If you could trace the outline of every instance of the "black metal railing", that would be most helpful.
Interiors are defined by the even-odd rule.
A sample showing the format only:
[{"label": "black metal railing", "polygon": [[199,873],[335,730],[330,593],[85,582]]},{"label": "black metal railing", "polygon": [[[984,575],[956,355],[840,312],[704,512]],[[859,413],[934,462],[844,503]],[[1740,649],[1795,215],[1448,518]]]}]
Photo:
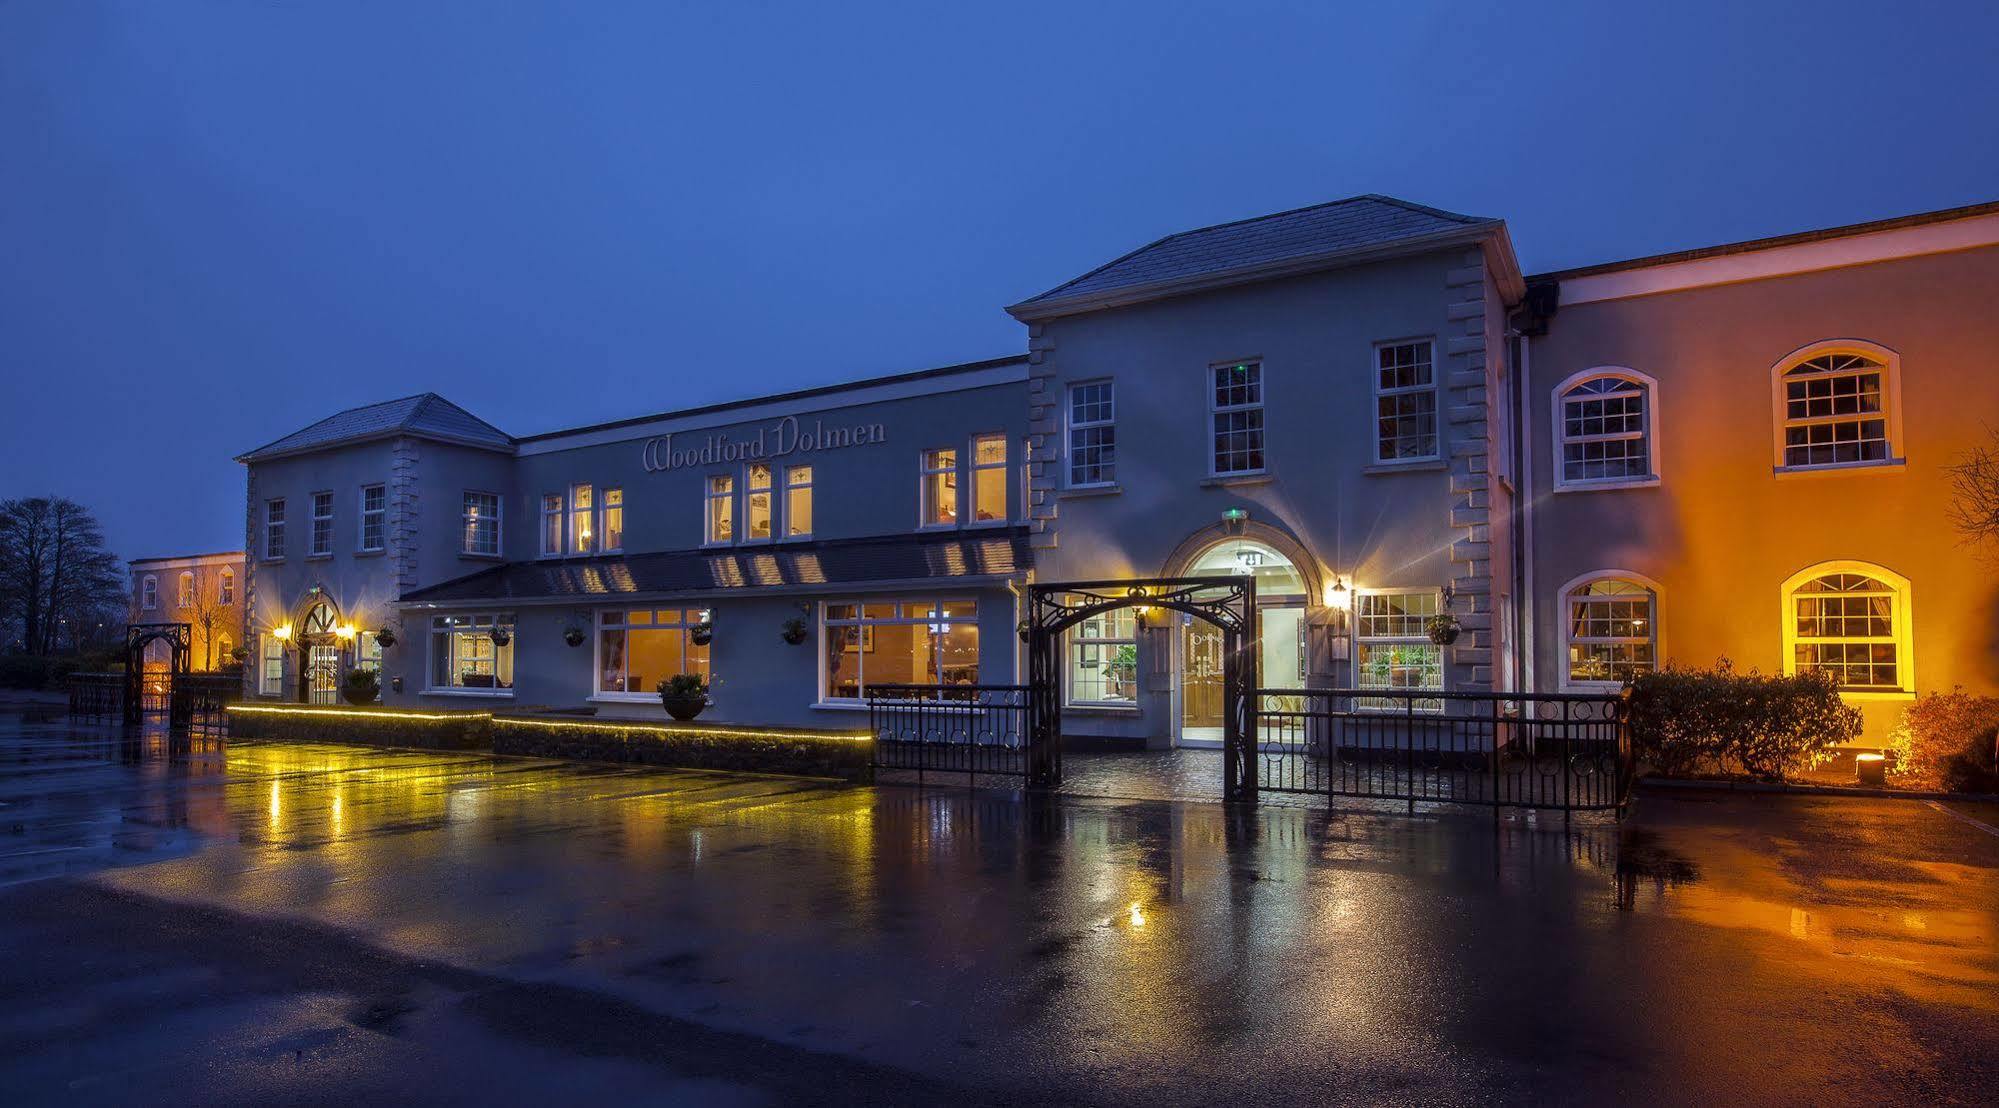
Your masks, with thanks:
[{"label": "black metal railing", "polygon": [[875,738],[874,763],[877,770],[915,771],[920,779],[927,773],[1025,775],[1029,770],[1030,722],[1030,690],[1028,686],[988,685],[923,686],[919,685],[870,685],[866,691],[871,731]]},{"label": "black metal railing", "polygon": [[1412,807],[1418,801],[1572,811],[1621,810],[1629,796],[1634,769],[1622,697],[1616,694],[1473,693],[1366,689],[1259,689],[1257,695],[1257,783],[1262,790],[1405,801]]},{"label": "black metal railing", "polygon": [[[169,722],[212,730],[226,726],[226,706],[241,698],[242,682],[238,675],[201,673],[175,676],[170,674],[146,674],[141,681],[141,717],[161,717]],[[77,673],[66,679],[70,718],[98,722],[122,721],[128,688],[128,675],[117,673]]]},{"label": "black metal railing", "polygon": [[74,673],[67,678],[68,710],[71,718],[95,721],[122,721],[126,677],[119,673]]},{"label": "black metal railing", "polygon": [[181,676],[175,680],[174,695],[184,698],[183,711],[191,726],[210,731],[225,729],[227,722],[226,706],[241,699],[243,684],[241,676],[236,674],[199,673]]}]

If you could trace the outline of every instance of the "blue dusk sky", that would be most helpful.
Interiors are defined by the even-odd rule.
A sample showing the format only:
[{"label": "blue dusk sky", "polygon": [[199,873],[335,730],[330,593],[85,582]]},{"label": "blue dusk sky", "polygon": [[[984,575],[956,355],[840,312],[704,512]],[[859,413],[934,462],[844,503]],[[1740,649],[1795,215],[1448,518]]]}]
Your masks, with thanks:
[{"label": "blue dusk sky", "polygon": [[0,0],[0,496],[61,493],[96,508],[120,557],[231,549],[243,543],[243,474],[230,457],[344,407],[434,389],[514,434],[1019,352],[1025,338],[1001,308],[1165,233],[1371,191],[1506,220],[1529,272],[1999,199],[1999,15],[1991,3],[1605,4],[935,4],[263,2]]}]

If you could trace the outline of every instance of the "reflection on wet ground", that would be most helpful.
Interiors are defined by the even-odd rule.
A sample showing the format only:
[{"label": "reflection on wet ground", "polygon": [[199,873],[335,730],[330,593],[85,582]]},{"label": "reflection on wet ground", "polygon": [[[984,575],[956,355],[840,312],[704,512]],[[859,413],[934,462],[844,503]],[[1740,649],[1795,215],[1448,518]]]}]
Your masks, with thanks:
[{"label": "reflection on wet ground", "polygon": [[1576,827],[1453,813],[1404,814],[1026,795],[994,790],[839,787],[815,782],[324,746],[119,741],[115,733],[0,722],[0,904],[0,1020],[0,1062],[40,1098],[112,1098],[198,1080],[179,1100],[301,1096],[334,1079],[347,1088],[520,1099],[586,1093],[723,1101],[997,1099],[1140,1103],[1537,1100],[1970,1100],[1990,1095],[1999,1040],[1999,834],[1919,802],[1690,794],[1642,797],[1631,820]]}]

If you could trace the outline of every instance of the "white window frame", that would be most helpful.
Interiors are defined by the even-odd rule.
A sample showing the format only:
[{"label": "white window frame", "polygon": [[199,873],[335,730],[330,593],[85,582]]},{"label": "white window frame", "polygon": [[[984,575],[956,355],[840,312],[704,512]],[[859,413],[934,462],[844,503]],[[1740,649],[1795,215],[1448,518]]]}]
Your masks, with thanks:
[{"label": "white window frame", "polygon": [[[1651,487],[1659,485],[1661,472],[1660,447],[1659,383],[1648,374],[1623,366],[1596,366],[1571,375],[1555,386],[1551,398],[1552,465],[1556,492]],[[1643,429],[1637,434],[1568,436],[1566,417],[1570,403],[1584,403],[1586,399],[1572,400],[1566,395],[1570,390],[1598,379],[1620,379],[1642,394]],[[1615,438],[1639,438],[1645,442],[1648,473],[1643,475],[1606,478],[1567,478],[1566,449],[1571,442],[1603,441]]]},{"label": "white window frame", "polygon": [[[1063,438],[1063,486],[1076,489],[1117,487],[1117,401],[1114,378],[1096,378],[1069,383],[1064,395]],[[1108,450],[1112,454],[1110,463],[1097,462],[1094,467],[1099,470],[1109,469],[1110,478],[1093,481],[1078,481],[1076,431],[1108,429],[1109,441],[1085,448],[1098,451]],[[1106,404],[1111,414],[1105,418],[1084,420],[1076,418],[1076,395],[1081,390],[1099,386],[1107,389]]]},{"label": "white window frame", "polygon": [[[1065,707],[1138,711],[1140,707],[1137,685],[1139,677],[1144,671],[1144,651],[1140,644],[1140,626],[1135,606],[1103,612],[1094,617],[1109,621],[1125,617],[1131,619],[1131,636],[1113,635],[1090,637],[1079,634],[1090,619],[1081,620],[1063,632],[1062,681]],[[1134,696],[1131,700],[1080,697],[1075,693],[1073,677],[1079,648],[1086,646],[1114,648],[1126,645],[1133,646],[1135,655]]]},{"label": "white window frame", "polygon": [[[386,524],[387,504],[386,486],[383,482],[360,486],[357,506],[359,523],[357,535],[357,550],[362,553],[379,553],[386,549],[387,528]],[[379,492],[382,506],[372,509],[368,507],[369,492]],[[371,545],[368,540],[371,520],[375,526],[377,541]]]},{"label": "white window frame", "polygon": [[[504,498],[496,493],[482,490],[468,489],[462,493],[461,529],[462,555],[483,558],[504,558]],[[489,551],[475,548],[473,543],[475,518],[482,523],[484,518],[474,516],[473,497],[490,498],[493,506],[493,549]]]},{"label": "white window frame", "polygon": [[[1434,338],[1418,336],[1375,342],[1371,348],[1369,367],[1371,398],[1369,409],[1369,440],[1372,444],[1372,466],[1379,467],[1431,464],[1443,458],[1445,426],[1437,360],[1437,345]],[[1433,450],[1428,455],[1382,456],[1383,440],[1380,409],[1384,398],[1421,395],[1425,393],[1431,396]],[[1429,384],[1383,388],[1381,375],[1381,355],[1385,349],[1418,345],[1428,347]]]},{"label": "white window frame", "polygon": [[[698,670],[709,683],[713,681],[712,644],[697,646],[692,640],[691,631],[696,625],[712,619],[711,609],[667,607],[651,609],[653,622],[649,624],[632,624],[627,621],[629,608],[600,609],[595,616],[592,640],[593,673],[589,700],[609,702],[659,704],[659,693],[655,690],[609,692],[603,689],[601,683],[604,674],[603,633],[608,630],[639,631],[677,630],[681,637],[681,656],[684,664],[696,649],[704,651],[704,663]],[[626,644],[625,678],[629,675],[630,644],[628,638]],[[671,612],[677,622],[665,623],[660,621],[660,615]]]},{"label": "white window frame", "polygon": [[[806,541],[812,538],[816,529],[817,509],[815,492],[816,482],[816,470],[811,462],[783,467],[781,489],[783,497],[783,541]],[[794,491],[802,492],[807,506],[807,515],[812,525],[805,530],[794,534],[794,507],[792,496]],[[793,476],[802,470],[805,478],[802,482],[794,483]]]},{"label": "white window frame", "polygon": [[1796,649],[1802,638],[1797,634],[1796,598],[1801,588],[1814,579],[1831,574],[1853,574],[1866,576],[1885,585],[1894,598],[1891,606],[1892,634],[1887,640],[1822,635],[1805,641],[1824,642],[1856,642],[1889,641],[1895,645],[1898,689],[1870,688],[1841,688],[1843,699],[1862,701],[1891,701],[1913,699],[1916,687],[1913,641],[1913,599],[1910,580],[1875,563],[1852,560],[1832,560],[1806,567],[1787,579],[1780,590],[1783,672],[1788,675],[1797,673]]},{"label": "white window frame", "polygon": [[[598,489],[598,506],[599,526],[597,542],[597,553],[602,554],[622,553],[625,518],[623,490],[621,486]],[[611,525],[615,514],[616,526]],[[617,542],[611,541],[614,536]]]},{"label": "white window frame", "polygon": [[[1574,636],[1574,601],[1571,595],[1577,590],[1601,581],[1621,581],[1644,588],[1649,593],[1648,638],[1652,653],[1652,671],[1656,672],[1664,666],[1665,646],[1661,613],[1663,592],[1662,586],[1650,577],[1625,569],[1606,569],[1581,574],[1562,585],[1556,596],[1557,604],[1559,685],[1564,691],[1595,692],[1621,689],[1622,683],[1616,680],[1602,681],[1574,680],[1571,675],[1570,659],[1572,648],[1578,640]],[[1585,637],[1584,642],[1601,641],[1608,642],[1629,640],[1592,639]]]},{"label": "white window frame", "polygon": [[196,589],[195,573],[191,570],[183,570],[177,575],[176,610],[188,610],[195,607]]},{"label": "white window frame", "polygon": [[[927,624],[935,627],[940,624],[967,624],[980,629],[976,681],[983,676],[987,662],[985,636],[980,624],[981,606],[976,597],[939,595],[905,598],[883,596],[844,598],[818,602],[816,615],[817,633],[815,638],[818,705],[824,707],[846,707],[865,706],[867,685],[865,667],[867,626]],[[857,681],[863,695],[859,697],[832,697],[829,691],[829,674],[826,666],[828,627],[861,627],[863,638]],[[961,604],[970,605],[970,615],[945,617],[935,614],[938,605]],[[941,674],[944,633],[935,633],[932,644],[934,666]],[[869,617],[865,615],[867,606],[895,605],[893,617]],[[852,619],[829,617],[829,608],[852,605],[855,613]],[[931,687],[941,690],[959,686],[939,684]]]},{"label": "white window frame", "polygon": [[567,549],[568,518],[566,493],[542,493],[539,517],[539,530],[537,540],[540,558],[561,558]]},{"label": "white window frame", "polygon": [[598,523],[598,505],[595,486],[587,481],[570,484],[567,493],[568,516],[565,528],[565,544],[568,551],[579,557],[588,557],[596,553],[600,529]]},{"label": "white window frame", "polygon": [[283,697],[285,690],[285,641],[265,632],[261,637],[258,659],[258,694],[265,697]]},{"label": "white window frame", "polygon": [[264,562],[284,561],[287,550],[287,511],[285,497],[267,499],[264,529]]},{"label": "white window frame", "polygon": [[[1268,472],[1267,437],[1267,397],[1262,358],[1233,359],[1211,363],[1206,371],[1208,422],[1208,474],[1212,477],[1230,477],[1263,475]],[[1222,430],[1217,426],[1224,416],[1251,412],[1256,414],[1256,427],[1227,434],[1253,434],[1256,442],[1255,453],[1260,456],[1263,464],[1239,469],[1223,469],[1220,464]],[[1220,373],[1243,367],[1253,369],[1255,378],[1253,386],[1256,399],[1252,402],[1223,404],[1218,394],[1222,387],[1216,379]]]},{"label": "white window frame", "polygon": [[[1354,689],[1378,687],[1364,685],[1365,647],[1370,645],[1391,646],[1422,646],[1437,652],[1438,685],[1409,688],[1379,686],[1385,697],[1399,697],[1427,692],[1449,692],[1449,659],[1444,653],[1445,648],[1431,642],[1425,629],[1420,628],[1413,633],[1393,635],[1363,635],[1362,630],[1363,610],[1367,598],[1379,596],[1429,596],[1435,599],[1437,612],[1445,611],[1441,589],[1433,587],[1359,589],[1355,591],[1353,610],[1350,614],[1353,635],[1352,666]],[[1370,698],[1357,698],[1357,707],[1395,710],[1403,707],[1398,701],[1385,699],[1380,703],[1372,703]],[[1415,705],[1418,711],[1442,711],[1442,700],[1426,702],[1417,698]]]},{"label": "white window frame", "polygon": [[[919,530],[946,530],[958,528],[963,523],[965,492],[963,478],[962,450],[958,447],[945,446],[924,449],[919,452]],[[952,518],[948,521],[940,522],[935,519],[937,506],[932,497],[932,478],[945,478],[952,497]],[[952,457],[950,463],[941,465],[933,460],[947,453]]]},{"label": "white window frame", "polygon": [[[430,695],[499,698],[512,698],[519,678],[518,659],[513,653],[518,643],[518,622],[513,613],[475,612],[433,613],[426,629],[426,651],[423,694]],[[501,651],[507,651],[508,668],[513,670],[514,684],[504,688],[494,687],[453,685],[438,686],[434,684],[437,663],[438,635],[443,634],[452,646],[452,661],[457,661],[456,639],[459,634],[484,634],[489,637],[493,626],[506,626],[510,632],[510,642],[504,647],[494,644],[492,664],[497,678],[500,667]],[[439,627],[441,621],[462,621],[463,629],[456,626]],[[452,672],[459,672],[454,664]]]},{"label": "white window frame", "polygon": [[153,574],[146,574],[141,578],[140,597],[141,610],[148,611],[158,610],[158,587],[157,576]]},{"label": "white window frame", "polygon": [[[703,478],[702,526],[705,546],[727,546],[736,542],[742,529],[740,515],[736,509],[737,475],[732,473],[707,473]],[[728,501],[730,528],[729,534],[717,536],[715,501]],[[728,487],[718,492],[716,488],[717,482],[727,482]]]},{"label": "white window frame", "polygon": [[[739,477],[742,494],[740,529],[742,543],[759,545],[775,541],[782,529],[781,508],[778,493],[779,466],[769,461],[753,460],[743,465]],[[751,528],[753,499],[760,490],[765,497],[768,534],[763,537],[754,536]],[[766,483],[760,489],[752,484],[752,472],[759,467],[763,468]]]},{"label": "white window frame", "polygon": [[310,521],[308,558],[330,557],[333,551],[334,509],[334,493],[330,490],[319,490],[310,494]]},{"label": "white window frame", "polygon": [[[1774,472],[1779,475],[1812,474],[1898,469],[1904,465],[1901,383],[1901,360],[1898,353],[1876,343],[1858,339],[1843,338],[1810,343],[1787,354],[1771,366]],[[1840,354],[1858,355],[1880,363],[1882,379],[1881,387],[1887,458],[1876,460],[1791,465],[1786,462],[1786,433],[1792,426],[1844,422],[1868,417],[1831,417],[1793,421],[1787,417],[1786,374],[1801,363],[1815,358]]]},{"label": "white window frame", "polygon": [[[1011,514],[1007,501],[1010,495],[1010,482],[1007,477],[1012,461],[1012,453],[1008,437],[1004,432],[986,432],[972,435],[968,441],[965,468],[967,476],[960,491],[964,527],[992,527],[1005,526],[1010,522]],[[1001,502],[995,517],[985,520],[978,519],[979,503],[979,477],[981,472],[1000,471],[999,494]],[[979,457],[979,444],[997,441],[1002,455],[998,462],[980,462]]]},{"label": "white window frame", "polygon": [[235,575],[233,569],[228,567],[224,567],[218,572],[217,600],[218,604],[224,606],[234,606],[234,593]]}]

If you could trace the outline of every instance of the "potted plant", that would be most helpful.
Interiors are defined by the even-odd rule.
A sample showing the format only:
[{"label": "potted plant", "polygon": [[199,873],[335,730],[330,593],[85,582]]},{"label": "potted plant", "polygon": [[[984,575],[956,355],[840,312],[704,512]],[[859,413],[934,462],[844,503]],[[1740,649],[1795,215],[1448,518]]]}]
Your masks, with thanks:
[{"label": "potted plant", "polygon": [[230,655],[234,661],[240,664],[246,661],[250,654],[250,649],[246,646],[236,646],[230,651]]},{"label": "potted plant", "polygon": [[395,645],[397,638],[395,631],[388,627],[383,627],[375,633],[376,640],[381,647],[385,649],[391,648]]},{"label": "potted plant", "polygon": [[375,703],[380,698],[380,683],[378,674],[370,669],[357,669],[348,672],[342,684],[341,695],[346,702],[353,705],[363,705]]},{"label": "potted plant", "polygon": [[573,625],[564,628],[563,635],[565,643],[572,648],[579,647],[586,641],[587,635],[583,628]]},{"label": "potted plant", "polygon": [[1448,611],[1443,611],[1429,617],[1426,627],[1428,637],[1432,643],[1441,646],[1450,646],[1459,638],[1462,628],[1455,615]]},{"label": "potted plant", "polygon": [[701,675],[681,673],[661,681],[657,689],[666,712],[677,720],[690,721],[700,715],[707,705],[708,685]]},{"label": "potted plant", "polygon": [[713,633],[712,617],[705,612],[701,619],[689,629],[690,638],[694,645],[705,646],[711,642]]},{"label": "potted plant", "polygon": [[808,626],[804,618],[796,615],[786,620],[782,626],[781,637],[785,643],[795,646],[802,644],[808,636]]}]

